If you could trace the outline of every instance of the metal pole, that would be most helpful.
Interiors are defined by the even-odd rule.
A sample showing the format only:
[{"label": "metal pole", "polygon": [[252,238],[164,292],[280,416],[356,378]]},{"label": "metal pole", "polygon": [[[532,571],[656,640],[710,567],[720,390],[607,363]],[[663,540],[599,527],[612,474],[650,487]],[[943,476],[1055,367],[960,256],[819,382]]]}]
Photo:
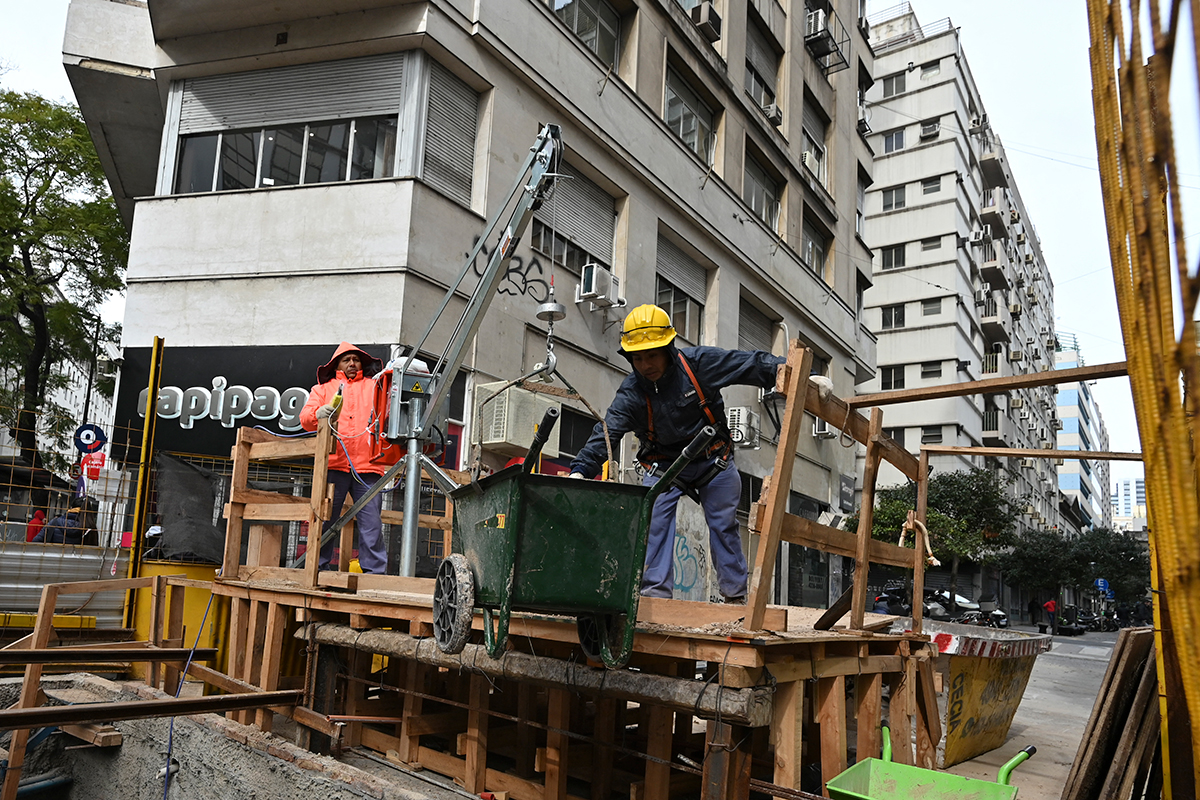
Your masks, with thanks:
[{"label": "metal pole", "polygon": [[404,513],[402,525],[402,541],[400,575],[411,577],[415,576],[420,481],[421,469],[421,442],[416,437],[408,439],[408,451],[406,457],[406,472],[404,498]]}]

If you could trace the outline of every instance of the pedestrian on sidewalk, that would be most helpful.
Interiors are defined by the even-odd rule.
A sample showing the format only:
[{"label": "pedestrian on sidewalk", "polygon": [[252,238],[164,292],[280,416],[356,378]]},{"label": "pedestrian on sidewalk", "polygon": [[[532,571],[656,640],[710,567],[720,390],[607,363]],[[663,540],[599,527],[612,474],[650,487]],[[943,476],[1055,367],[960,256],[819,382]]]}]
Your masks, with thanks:
[{"label": "pedestrian on sidewalk", "polygon": [[1056,633],[1056,618],[1057,604],[1055,599],[1051,598],[1042,606],[1045,611],[1046,612],[1051,633]]},{"label": "pedestrian on sidewalk", "polygon": [[1037,625],[1041,606],[1036,597],[1032,597],[1029,602],[1028,605],[1029,620],[1031,625]]}]

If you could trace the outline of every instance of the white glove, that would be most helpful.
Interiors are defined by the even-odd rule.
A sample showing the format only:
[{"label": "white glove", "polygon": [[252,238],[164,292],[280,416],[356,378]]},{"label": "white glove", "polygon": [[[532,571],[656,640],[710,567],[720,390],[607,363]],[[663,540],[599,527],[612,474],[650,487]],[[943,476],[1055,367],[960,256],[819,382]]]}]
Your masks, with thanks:
[{"label": "white glove", "polygon": [[571,472],[568,477],[574,479],[585,479],[585,477],[582,473],[576,472]]},{"label": "white glove", "polygon": [[315,414],[317,419],[323,419],[331,417],[335,412],[336,410],[332,404],[327,404],[318,408]]}]

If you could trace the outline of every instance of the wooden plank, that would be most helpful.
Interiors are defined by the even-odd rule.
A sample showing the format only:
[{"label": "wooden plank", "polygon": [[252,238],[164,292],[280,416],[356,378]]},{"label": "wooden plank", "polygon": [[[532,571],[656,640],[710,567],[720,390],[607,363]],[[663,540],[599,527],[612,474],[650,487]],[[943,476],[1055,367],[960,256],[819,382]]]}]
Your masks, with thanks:
[{"label": "wooden plank", "polygon": [[822,784],[844,771],[847,767],[847,725],[845,701],[845,678],[840,676],[817,680],[817,716],[820,732],[820,756]]},{"label": "wooden plank", "polygon": [[[168,584],[167,592],[168,598],[168,611],[166,641],[167,646],[183,646],[185,599],[185,587]],[[165,663],[164,678],[164,691],[169,695],[178,696],[181,688],[181,673],[180,668],[176,663]]]},{"label": "wooden plank", "polygon": [[[125,647],[110,646],[105,648],[69,647],[42,648],[0,652],[0,664],[13,664],[26,665],[34,663],[47,664],[72,664],[136,662],[164,661],[185,662],[193,652],[191,648]],[[197,648],[194,657],[200,661],[215,658],[218,651],[214,648]]]},{"label": "wooden plank", "polygon": [[890,723],[893,762],[910,765],[914,762],[911,741],[912,730],[910,716],[912,712],[910,676],[914,674],[915,663],[909,656],[909,642],[900,642],[902,665],[900,670],[888,673],[889,696],[887,717]]},{"label": "wooden plank", "polygon": [[[856,727],[857,731],[856,747],[857,759],[861,760],[870,757],[876,758],[881,757],[881,734],[880,727],[882,716],[882,692],[883,676],[878,671],[859,675],[855,682]],[[866,661],[869,657],[869,645],[863,642],[860,646],[860,660]],[[894,657],[896,669],[900,667],[900,660],[898,656]],[[874,658],[892,658],[878,656]]]},{"label": "wooden plank", "polygon": [[839,597],[819,618],[813,625],[814,630],[830,630],[851,608],[853,592],[853,587],[845,589]]},{"label": "wooden plank", "polygon": [[295,505],[310,506],[311,502],[309,497],[301,495],[294,495],[277,492],[244,488],[231,491],[230,502],[246,504],[254,504]]},{"label": "wooden plank", "polygon": [[490,681],[484,676],[475,674],[470,677],[469,702],[469,710],[467,719],[464,787],[466,791],[476,795],[486,788],[488,733],[488,712],[490,703]]},{"label": "wooden plank", "polygon": [[256,461],[263,461],[304,458],[312,458],[316,447],[316,438],[297,438],[295,439],[278,439],[271,441],[250,443],[249,458]]},{"label": "wooden plank", "polygon": [[872,540],[875,486],[880,459],[879,438],[882,434],[882,412],[877,408],[872,410],[870,425],[870,437],[867,443],[861,503],[855,555],[855,570],[852,584],[854,591],[852,597],[850,629],[862,630],[866,610],[870,544]]},{"label": "wooden plank", "polygon": [[[828,526],[785,512],[781,537],[784,541],[821,550],[828,553],[852,557],[856,556],[857,540],[856,534]],[[913,551],[888,542],[872,539],[869,545],[870,549],[869,558],[871,562],[907,568],[912,567]],[[755,503],[751,510],[751,528],[764,511],[762,503]]]},{"label": "wooden plank", "polygon": [[941,739],[941,722],[934,685],[932,664],[931,660],[925,659],[917,662],[916,701],[916,766],[925,769],[932,770],[936,768],[937,754],[937,746]]},{"label": "wooden plank", "polygon": [[308,587],[316,587],[319,581],[321,540],[325,521],[332,516],[332,494],[333,488],[328,482],[328,456],[335,444],[328,418],[318,422],[317,443],[314,458],[311,497],[311,504],[304,567],[304,585]]},{"label": "wooden plank", "polygon": [[859,395],[847,398],[845,402],[853,408],[878,406],[942,398],[1001,392],[1007,390],[1087,381],[1128,375],[1127,361],[1099,365],[1031,373],[1007,377],[985,379],[977,381]]},{"label": "wooden plank", "polygon": [[[816,384],[812,384],[807,394],[805,410],[828,422],[830,427],[843,432],[861,444],[866,444],[870,435],[869,420],[860,413],[848,405],[847,401],[831,395],[822,398],[819,388]],[[911,480],[916,480],[918,459],[889,437],[885,436],[880,439],[881,457]]]},{"label": "wooden plank", "polygon": [[110,724],[90,723],[68,724],[60,726],[60,730],[80,740],[99,747],[111,747],[121,745],[123,740],[122,733]]},{"label": "wooden plank", "polygon": [[804,697],[806,684],[803,679],[778,683],[774,698],[773,718],[770,735],[774,756],[773,782],[778,785],[794,789],[801,789]]},{"label": "wooden plank", "polygon": [[[537,739],[537,729],[527,724],[517,722],[515,768],[518,775],[527,778],[534,777],[534,757]],[[534,721],[537,716],[537,687],[527,681],[519,681],[517,688],[517,717],[522,720]],[[611,707],[615,700],[597,700],[597,726],[599,734],[600,725],[601,703],[608,703]],[[615,716],[615,706],[611,712]],[[609,741],[613,736],[609,731]],[[611,749],[609,755],[611,762]]]},{"label": "wooden plank", "polygon": [[[272,692],[112,702],[86,703],[70,705],[14,709],[0,711],[0,730],[14,730],[110,720],[125,720],[190,715],[236,709],[269,706],[291,706],[303,700],[302,690],[281,690]],[[15,775],[10,757],[9,776]]]},{"label": "wooden plank", "polygon": [[612,773],[614,757],[614,749],[603,745],[615,742],[617,711],[615,698],[596,698],[593,737],[596,742],[593,752],[592,765],[591,800],[609,800],[612,788]]},{"label": "wooden plank", "polygon": [[808,379],[813,358],[812,351],[806,348],[801,351],[798,341],[790,343],[788,354],[785,391],[787,402],[781,420],[782,426],[773,469],[769,483],[764,480],[763,494],[767,508],[754,557],[754,564],[749,576],[746,630],[762,630],[775,560],[790,492],[798,438],[803,419],[805,396],[810,393]]},{"label": "wooden plank", "polygon": [[[356,522],[352,517],[341,529],[338,534],[338,559],[337,572],[349,573],[350,557],[353,550]],[[353,585],[353,591],[357,592],[357,577],[348,577],[348,589]]]},{"label": "wooden plank", "polygon": [[546,760],[544,800],[565,800],[568,771],[567,763],[569,738],[562,732],[569,729],[570,694],[565,690],[559,689],[548,689],[548,699],[547,724],[551,730],[546,731]]},{"label": "wooden plank", "polygon": [[[452,530],[452,521],[447,517],[438,515],[420,514],[418,518],[418,526],[422,528],[448,530]],[[384,524],[399,525],[403,523],[404,512],[396,510],[382,510],[381,519]]]},{"label": "wooden plank", "polygon": [[[225,510],[227,525],[221,575],[228,577],[236,575],[240,564],[243,520],[242,512],[244,504],[235,502],[226,505]],[[249,461],[250,439],[262,432],[246,433],[253,430],[248,426],[240,426],[238,430],[237,439],[231,450],[231,457],[233,464],[230,482],[231,493],[247,488]]]},{"label": "wooden plank", "polygon": [[702,800],[727,800],[729,793],[729,783],[731,762],[730,753],[733,745],[732,738],[732,728],[729,724],[710,720],[707,724],[705,743],[705,754],[702,773],[701,794]]},{"label": "wooden plank", "polygon": [[223,507],[227,518],[233,513],[236,505],[242,505],[241,517],[245,520],[289,521],[308,521],[312,509],[307,505],[291,503],[254,503],[240,504],[228,503]]},{"label": "wooden plank", "polygon": [[[282,535],[283,527],[279,525],[266,525],[257,523],[250,526],[246,562],[246,566],[268,566],[277,567],[280,562],[282,547]],[[307,505],[307,498],[299,498],[304,500]]]},{"label": "wooden plank", "polygon": [[[662,598],[643,597],[639,599],[637,619],[639,623],[644,623],[692,628],[715,623],[737,622],[746,616],[746,606]],[[763,629],[781,631],[787,629],[787,608],[782,606],[768,606],[764,614]]]},{"label": "wooden plank", "polygon": [[1008,457],[1089,460],[1143,461],[1142,454],[1135,452],[1090,451],[1031,448],[978,447],[938,445],[922,445],[922,451],[927,450],[932,454],[977,455],[1000,457]]},{"label": "wooden plank", "polygon": [[[927,531],[918,525],[915,536],[913,559],[913,579],[912,604],[913,632],[920,634],[923,630],[923,607],[925,568],[927,548]],[[914,520],[923,526],[927,524],[929,477],[929,455],[922,450],[919,461],[917,481],[917,497],[914,515]]]},{"label": "wooden plank", "polygon": [[193,661],[187,668],[187,674],[217,688],[229,693],[259,692],[259,687],[239,680],[219,671]]},{"label": "wooden plank", "polygon": [[1143,769],[1142,761],[1150,755],[1147,751],[1151,733],[1157,732],[1160,721],[1158,706],[1158,679],[1155,654],[1152,648],[1144,664],[1139,671],[1137,688],[1125,718],[1120,721],[1120,732],[1113,731],[1117,738],[1115,752],[1106,762],[1107,775],[1098,796],[1106,798],[1122,798],[1132,796],[1132,779]]},{"label": "wooden plank", "polygon": [[172,577],[170,576],[149,576],[139,578],[99,580],[60,583],[56,584],[56,594],[60,597],[75,594],[89,594],[102,591],[122,591],[149,588],[154,584],[156,577]]},{"label": "wooden plank", "polygon": [[420,739],[421,733],[414,728],[415,721],[421,717],[424,699],[415,693],[425,693],[425,679],[428,667],[421,662],[411,662],[406,670],[404,707],[399,746],[396,748],[404,761],[411,763],[419,761]]},{"label": "wooden plank", "polygon": [[[8,762],[0,795],[3,800],[16,800],[30,731],[26,729],[13,730],[9,744]],[[58,595],[58,587],[52,583],[43,587],[37,616],[30,645],[31,650],[45,648],[50,638],[53,617]],[[16,709],[26,709],[36,705],[40,692],[42,664],[30,664],[26,668]]]},{"label": "wooden plank", "polygon": [[[167,600],[166,595],[167,587],[165,576],[154,576],[154,582],[151,588],[151,604],[149,616],[149,640],[152,648],[161,648],[163,639],[163,622],[165,614]],[[149,661],[146,668],[145,683],[149,686],[159,689],[160,663],[156,661]]]},{"label": "wooden plank", "polygon": [[[279,688],[283,653],[283,639],[287,625],[287,608],[279,604],[273,603],[268,605],[265,613],[266,619],[261,675],[258,684],[264,691],[273,691]],[[270,732],[272,727],[273,713],[270,709],[262,708],[257,711],[256,723],[261,731]]]},{"label": "wooden plank", "polygon": [[[249,610],[245,658],[240,678],[245,682],[256,686],[260,685],[266,633],[268,601],[256,601],[251,601]],[[243,724],[251,724],[255,713],[251,710],[240,709],[235,712],[235,719]]]},{"label": "wooden plank", "polygon": [[[659,705],[649,705],[647,716],[642,719],[646,729],[646,753],[653,758],[669,762],[672,758],[672,735],[674,724],[674,711]],[[646,759],[644,781],[645,797],[665,800],[670,796],[671,770],[669,765]]]}]

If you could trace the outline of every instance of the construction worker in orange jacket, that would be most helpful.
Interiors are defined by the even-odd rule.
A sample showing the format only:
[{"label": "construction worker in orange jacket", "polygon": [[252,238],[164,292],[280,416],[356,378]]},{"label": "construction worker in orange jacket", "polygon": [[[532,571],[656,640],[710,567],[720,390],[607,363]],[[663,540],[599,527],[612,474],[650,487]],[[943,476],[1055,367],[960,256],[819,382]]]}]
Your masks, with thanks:
[{"label": "construction worker in orange jacket", "polygon": [[[333,518],[340,516],[347,493],[357,501],[385,472],[384,466],[372,460],[379,452],[379,414],[376,407],[376,377],[383,369],[383,362],[348,342],[342,342],[331,359],[317,370],[317,384],[311,388],[308,400],[300,415],[301,426],[306,430],[316,431],[320,419],[329,418],[337,440],[336,448],[329,458],[328,480],[334,487]],[[388,559],[381,521],[382,493],[377,493],[356,516],[359,564],[365,573],[386,573]],[[321,549],[321,569],[329,568],[332,559],[333,541]],[[322,533],[332,525],[332,518],[324,527]]]}]

